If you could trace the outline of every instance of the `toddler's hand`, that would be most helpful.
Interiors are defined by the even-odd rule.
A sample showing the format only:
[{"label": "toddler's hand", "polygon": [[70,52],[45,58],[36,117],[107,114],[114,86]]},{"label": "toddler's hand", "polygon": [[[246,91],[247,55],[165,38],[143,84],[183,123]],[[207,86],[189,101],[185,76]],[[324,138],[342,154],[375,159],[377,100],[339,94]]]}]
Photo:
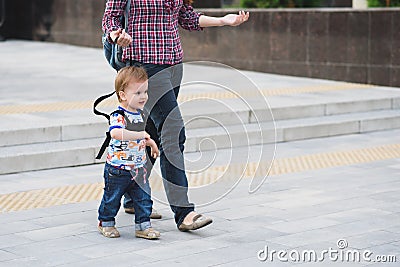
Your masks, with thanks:
[{"label": "toddler's hand", "polygon": [[141,133],[143,134],[143,138],[147,141],[152,138],[150,136],[146,131],[142,131]]},{"label": "toddler's hand", "polygon": [[146,145],[149,146],[150,146],[151,150],[151,157],[156,158],[159,156],[159,150],[157,146],[157,145],[153,139],[149,138],[150,139],[146,140]]},{"label": "toddler's hand", "polygon": [[159,155],[159,150],[157,146],[151,146],[151,156],[156,159]]}]

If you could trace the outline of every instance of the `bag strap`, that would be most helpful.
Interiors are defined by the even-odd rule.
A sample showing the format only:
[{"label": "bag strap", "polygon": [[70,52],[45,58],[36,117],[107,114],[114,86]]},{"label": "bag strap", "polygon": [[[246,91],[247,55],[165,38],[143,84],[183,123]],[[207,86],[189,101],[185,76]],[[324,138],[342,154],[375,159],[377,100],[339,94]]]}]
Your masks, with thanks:
[{"label": "bag strap", "polygon": [[[131,8],[131,1],[133,0],[127,0],[127,5],[125,9],[125,32],[127,32],[128,34],[129,28],[129,16]],[[130,57],[130,66],[133,66],[132,53],[133,52],[131,52]],[[128,47],[126,48],[130,50],[131,51]]]},{"label": "bag strap", "polygon": [[131,7],[131,0],[127,0],[127,4],[125,10],[125,26],[124,24],[125,28],[125,31],[128,31],[129,27],[129,15]]}]

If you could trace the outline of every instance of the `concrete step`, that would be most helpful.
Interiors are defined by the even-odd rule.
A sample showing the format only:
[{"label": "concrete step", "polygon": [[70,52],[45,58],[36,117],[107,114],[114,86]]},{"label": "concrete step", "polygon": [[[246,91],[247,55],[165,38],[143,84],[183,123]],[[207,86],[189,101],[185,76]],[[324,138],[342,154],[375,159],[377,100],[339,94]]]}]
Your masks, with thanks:
[{"label": "concrete step", "polygon": [[39,144],[34,144],[14,146],[6,147],[2,148],[2,155],[0,158],[0,162],[6,165],[0,166],[0,174],[46,169],[71,166],[76,166],[90,164],[94,164],[95,154],[101,144],[102,140],[101,138],[94,138],[92,139],[79,140],[56,142],[51,142]]},{"label": "concrete step", "polygon": [[[217,104],[212,100],[204,100],[192,101],[189,105],[183,104],[181,110],[188,130],[214,127],[217,123],[226,126],[271,122],[273,116],[276,121],[293,119],[319,117],[358,112],[385,110],[395,110],[400,108],[400,93],[389,95],[374,90],[358,99],[349,96],[337,99],[344,95],[337,95],[332,98],[319,98],[313,95],[282,96],[269,99],[271,109],[268,108],[268,104],[261,100],[250,100],[246,103],[239,99],[227,99]],[[33,120],[30,124],[29,119],[25,119],[23,124],[12,116],[7,120],[7,124],[0,132],[0,147],[52,142],[58,142],[103,137],[108,125],[104,118],[85,114],[78,119],[74,118],[67,118],[48,120]]]},{"label": "concrete step", "polygon": [[307,118],[303,119],[288,120],[276,121],[277,135],[277,141],[282,142],[313,138],[334,136],[338,135],[363,133],[375,131],[380,131],[400,128],[400,110],[396,109],[397,110],[386,110],[348,114],[344,114],[320,117]]},{"label": "concrete step", "polygon": [[[354,134],[400,128],[400,110],[384,110],[378,111],[305,118],[300,119],[280,120],[276,121],[276,140],[274,124],[272,121],[268,122],[246,124],[192,129],[187,130],[186,152],[193,152],[201,150],[213,150],[266,143],[280,142],[348,134]],[[67,140],[43,143],[10,146],[1,148],[0,165],[0,174],[12,173],[35,170],[90,164],[103,161],[95,161],[95,156],[104,138],[89,138],[80,140]]]},{"label": "concrete step", "polygon": [[186,149],[190,151],[199,151],[199,147],[206,150],[217,148],[225,148],[259,144],[263,143],[284,142],[298,140],[347,134],[354,134],[375,131],[394,129],[400,128],[400,110],[384,110],[377,111],[346,114],[285,120],[279,120],[272,122],[253,123],[249,124],[188,130],[187,133],[188,139],[186,142]]}]

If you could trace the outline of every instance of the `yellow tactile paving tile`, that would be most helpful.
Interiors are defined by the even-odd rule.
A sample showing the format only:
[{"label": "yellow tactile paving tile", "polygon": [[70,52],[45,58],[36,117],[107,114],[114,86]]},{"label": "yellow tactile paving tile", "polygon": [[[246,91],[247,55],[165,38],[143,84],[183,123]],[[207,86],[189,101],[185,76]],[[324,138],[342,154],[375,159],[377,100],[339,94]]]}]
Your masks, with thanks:
[{"label": "yellow tactile paving tile", "polygon": [[[265,90],[256,91],[256,90],[240,92],[239,96],[245,98],[248,97],[258,97],[262,94],[265,96],[272,96],[285,95],[307,93],[326,91],[345,90],[371,88],[373,85],[350,83],[338,83],[340,84],[323,85],[319,84],[317,85],[300,87],[290,88],[264,89]],[[178,100],[183,102],[199,98],[224,99],[231,98],[237,98],[238,96],[237,94],[227,91],[223,92],[213,92],[185,95],[180,95]]]},{"label": "yellow tactile paving tile", "polygon": [[[400,144],[390,144],[380,146],[356,149],[344,151],[337,151],[297,156],[296,157],[276,159],[273,164],[269,174],[273,176],[278,175],[328,168],[351,165],[396,158],[400,158]],[[96,200],[100,200],[102,195],[103,183],[95,183],[93,184],[83,184],[63,186],[58,187],[6,194],[0,195],[0,212],[6,212],[33,209]],[[215,182],[222,177],[237,177],[243,174],[243,178],[249,178],[261,176],[265,176],[270,166],[270,162],[265,161],[263,162],[255,162],[231,164],[228,166],[218,166],[212,167],[202,173],[188,174],[188,178],[190,186],[203,186]],[[152,191],[163,190],[161,179],[152,179]]]},{"label": "yellow tactile paving tile", "polygon": [[43,189],[0,195],[0,208],[2,212],[9,211],[15,211],[24,210],[54,206],[72,203],[84,202],[94,200],[100,199],[102,194],[103,184],[101,183],[97,183],[95,184],[83,184],[64,186],[60,187]]},{"label": "yellow tactile paving tile", "polygon": [[[240,93],[240,97],[258,97],[262,94],[265,96],[273,96],[306,93],[325,91],[360,89],[370,88],[373,85],[349,83],[338,83],[340,84],[324,85],[318,85],[292,88],[264,89],[259,92],[255,91],[244,91]],[[17,105],[8,105],[0,106],[0,115],[11,114],[33,113],[44,112],[63,111],[68,110],[87,109],[92,108],[93,102],[95,100],[87,100],[89,101],[65,102],[61,102],[37,104]],[[178,99],[180,102],[184,102],[199,98],[218,99],[222,99],[237,98],[237,95],[228,91],[224,92],[214,92],[207,92],[195,94],[181,94]],[[114,107],[118,105],[117,99],[108,99],[102,102],[98,107]]]}]

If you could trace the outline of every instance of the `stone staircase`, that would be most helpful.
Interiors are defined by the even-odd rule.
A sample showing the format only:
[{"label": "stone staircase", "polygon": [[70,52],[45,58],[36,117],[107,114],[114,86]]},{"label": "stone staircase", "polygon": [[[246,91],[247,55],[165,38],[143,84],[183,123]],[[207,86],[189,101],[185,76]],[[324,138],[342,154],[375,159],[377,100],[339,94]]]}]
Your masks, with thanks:
[{"label": "stone staircase", "polygon": [[[186,153],[208,150],[214,150],[277,142],[287,142],[297,140],[349,134],[355,134],[400,128],[400,90],[396,88],[390,88],[359,85],[354,85],[351,89],[345,90],[316,91],[310,93],[284,94],[267,97],[268,103],[262,98],[253,96],[246,98],[245,104],[240,99],[233,97],[225,98],[220,100],[221,105],[217,105],[212,101],[205,99],[200,99],[183,104],[181,109],[186,125],[186,131],[187,139],[185,149]],[[84,165],[103,162],[95,160],[95,156],[103,140],[107,125],[105,119],[90,115],[85,115],[78,120],[68,119],[35,121],[29,125],[21,125],[11,128],[3,128],[0,132],[0,174],[12,173],[61,167]],[[85,114],[91,114],[88,109]]]}]

